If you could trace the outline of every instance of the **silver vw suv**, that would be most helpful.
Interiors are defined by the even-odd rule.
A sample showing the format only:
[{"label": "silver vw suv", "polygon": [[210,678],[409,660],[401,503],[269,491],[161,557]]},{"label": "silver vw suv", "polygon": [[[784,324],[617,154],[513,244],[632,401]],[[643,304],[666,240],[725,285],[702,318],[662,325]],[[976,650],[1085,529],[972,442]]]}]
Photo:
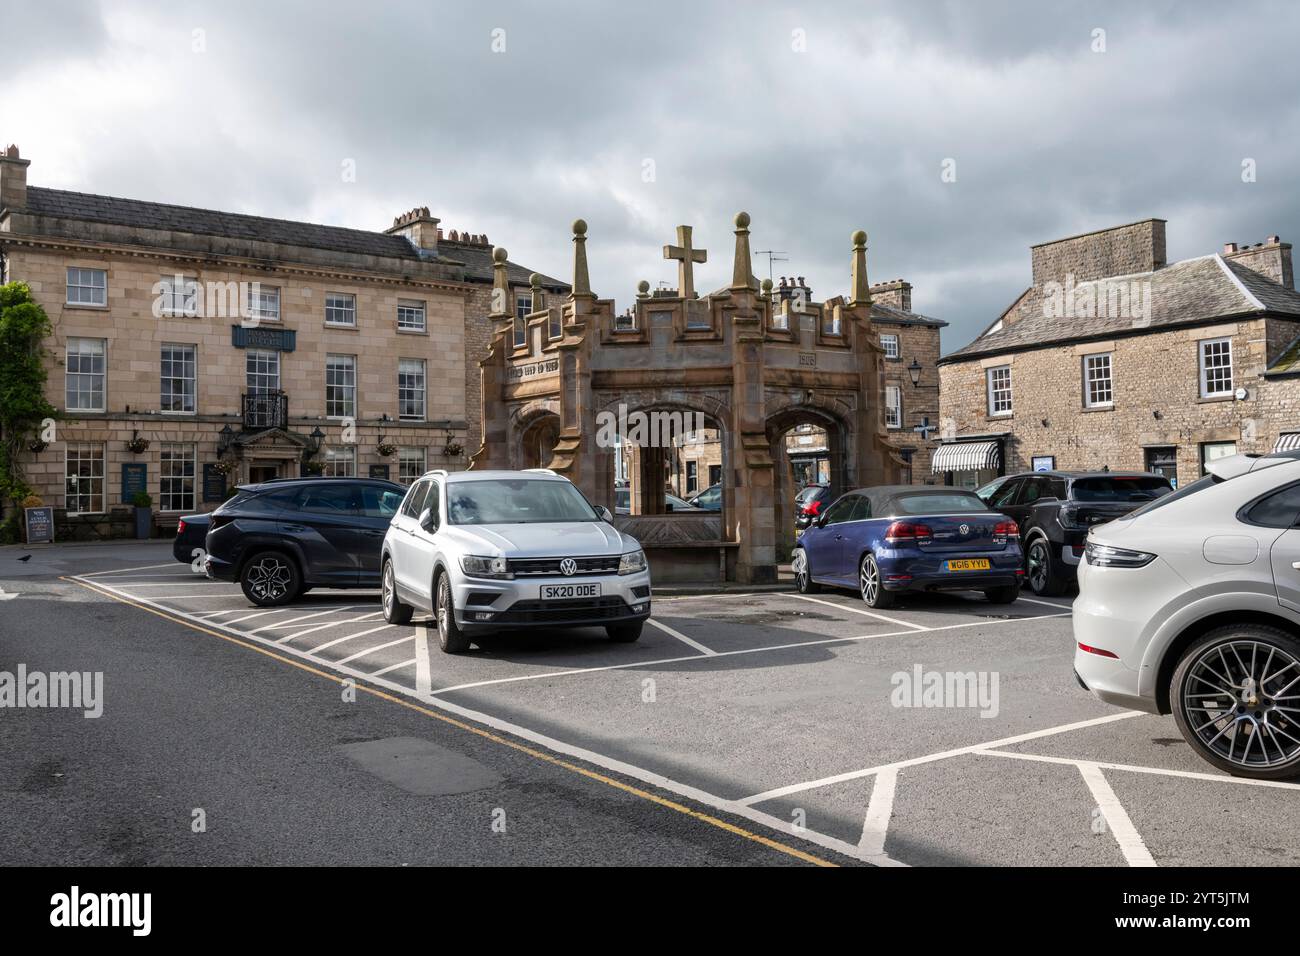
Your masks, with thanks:
[{"label": "silver vw suv", "polygon": [[593,507],[572,483],[551,471],[536,469],[523,471],[429,472],[413,483],[385,535],[381,557],[382,607],[387,623],[406,625],[416,609],[434,614],[442,651],[459,654],[469,648],[473,634],[506,629],[603,626],[611,641],[635,642],[651,610],[650,577],[645,556],[636,540],[617,531],[607,509]]}]

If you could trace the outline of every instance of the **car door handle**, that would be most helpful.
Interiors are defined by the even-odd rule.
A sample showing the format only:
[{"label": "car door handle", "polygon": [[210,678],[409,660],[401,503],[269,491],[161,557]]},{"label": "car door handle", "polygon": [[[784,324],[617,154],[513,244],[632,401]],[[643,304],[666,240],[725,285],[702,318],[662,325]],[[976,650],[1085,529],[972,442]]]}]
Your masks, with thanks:
[{"label": "car door handle", "polygon": [[294,524],[287,524],[283,526],[285,531],[296,533],[304,532],[308,530],[305,526]]}]

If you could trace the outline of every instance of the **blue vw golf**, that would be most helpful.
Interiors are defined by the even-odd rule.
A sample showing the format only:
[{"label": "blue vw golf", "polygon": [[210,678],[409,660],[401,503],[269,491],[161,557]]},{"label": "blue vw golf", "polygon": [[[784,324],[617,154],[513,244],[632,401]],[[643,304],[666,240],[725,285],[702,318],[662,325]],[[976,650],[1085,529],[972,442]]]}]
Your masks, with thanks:
[{"label": "blue vw golf", "polygon": [[981,590],[992,603],[1011,603],[1018,597],[1024,569],[1016,522],[988,508],[973,492],[948,487],[881,486],[850,491],[836,500],[799,539],[791,562],[800,593],[816,593],[822,585],[858,589],[868,607],[888,608],[902,591]]}]

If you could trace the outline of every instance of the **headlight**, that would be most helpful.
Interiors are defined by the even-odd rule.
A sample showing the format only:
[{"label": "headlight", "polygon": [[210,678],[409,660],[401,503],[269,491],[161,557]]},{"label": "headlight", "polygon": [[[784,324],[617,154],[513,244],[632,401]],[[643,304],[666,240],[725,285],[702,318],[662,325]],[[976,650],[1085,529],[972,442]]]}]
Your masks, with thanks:
[{"label": "headlight", "polygon": [[621,575],[636,573],[646,569],[646,559],[643,551],[638,550],[633,552],[626,553],[621,556],[618,572]]},{"label": "headlight", "polygon": [[503,557],[489,557],[468,555],[461,558],[462,569],[466,575],[485,578],[509,578],[513,576],[508,572],[507,560]]},{"label": "headlight", "polygon": [[1088,540],[1085,551],[1085,558],[1089,564],[1098,567],[1140,568],[1150,563],[1156,556],[1155,554],[1103,545]]}]

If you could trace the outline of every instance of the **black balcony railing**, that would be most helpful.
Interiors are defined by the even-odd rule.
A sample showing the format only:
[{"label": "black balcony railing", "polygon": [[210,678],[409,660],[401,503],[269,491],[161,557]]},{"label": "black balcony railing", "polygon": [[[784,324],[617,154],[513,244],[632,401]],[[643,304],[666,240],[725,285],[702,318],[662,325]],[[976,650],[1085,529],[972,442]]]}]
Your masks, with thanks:
[{"label": "black balcony railing", "polygon": [[283,392],[243,394],[241,406],[243,426],[246,430],[288,427],[287,395]]}]

